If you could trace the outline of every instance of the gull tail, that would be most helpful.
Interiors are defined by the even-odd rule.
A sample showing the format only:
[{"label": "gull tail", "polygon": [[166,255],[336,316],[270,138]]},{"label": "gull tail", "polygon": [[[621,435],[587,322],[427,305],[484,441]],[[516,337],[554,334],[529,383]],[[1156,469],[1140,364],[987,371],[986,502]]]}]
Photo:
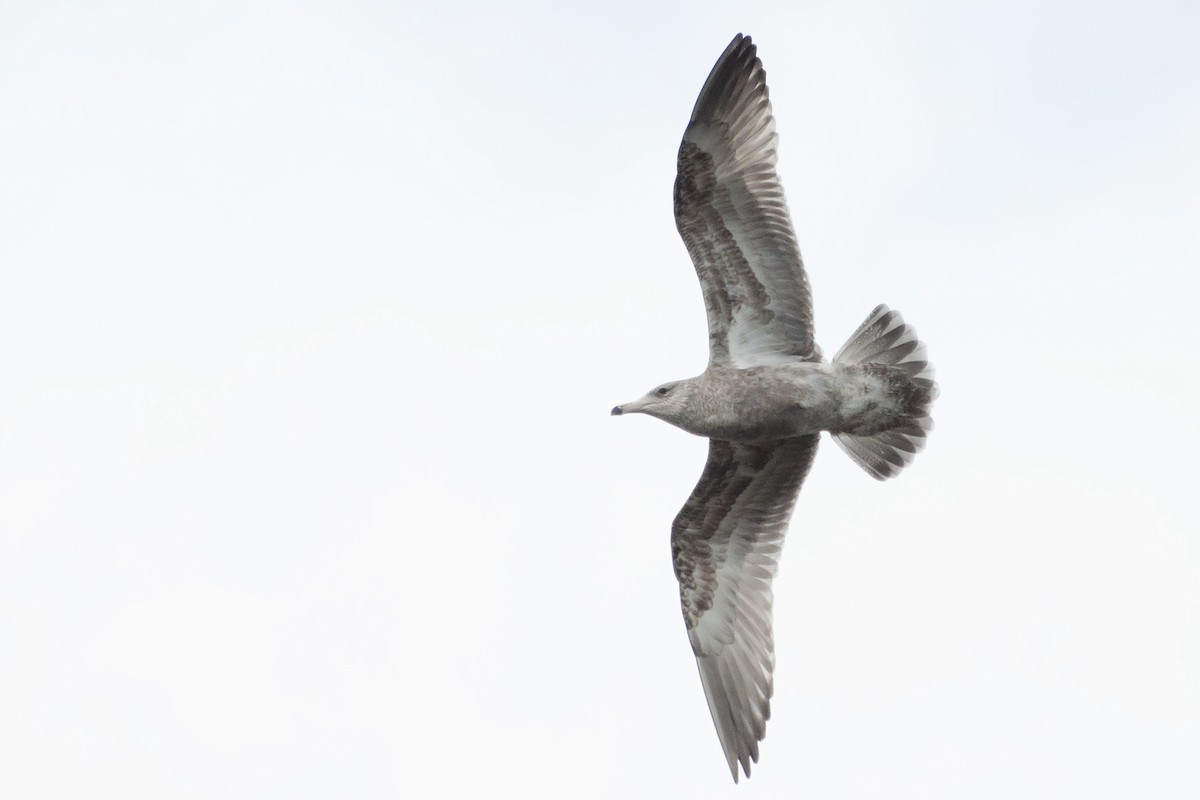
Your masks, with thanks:
[{"label": "gull tail", "polygon": [[925,345],[918,339],[915,329],[903,321],[900,313],[879,304],[832,359],[834,363],[863,365],[868,373],[878,377],[883,388],[882,402],[888,407],[878,415],[885,421],[883,429],[862,433],[834,432],[833,439],[867,473],[880,480],[895,477],[923,449],[927,435],[932,429],[930,406],[938,394],[933,368],[928,362]]}]

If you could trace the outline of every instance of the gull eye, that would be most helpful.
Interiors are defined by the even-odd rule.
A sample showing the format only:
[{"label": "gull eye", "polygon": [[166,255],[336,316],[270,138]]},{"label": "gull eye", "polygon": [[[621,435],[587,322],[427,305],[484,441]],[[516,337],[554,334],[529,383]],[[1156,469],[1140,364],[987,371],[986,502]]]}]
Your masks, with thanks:
[{"label": "gull eye", "polygon": [[654,394],[659,397],[665,397],[670,391],[669,387],[664,386],[656,389]]}]

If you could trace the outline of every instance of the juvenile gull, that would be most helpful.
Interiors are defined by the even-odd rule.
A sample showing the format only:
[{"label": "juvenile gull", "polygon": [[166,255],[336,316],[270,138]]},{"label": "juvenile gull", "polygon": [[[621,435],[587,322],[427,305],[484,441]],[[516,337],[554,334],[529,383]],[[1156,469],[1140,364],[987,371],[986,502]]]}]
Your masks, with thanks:
[{"label": "juvenile gull", "polygon": [[938,392],[924,346],[897,312],[878,305],[828,364],[814,341],[811,293],[775,166],[777,139],[763,68],[750,38],[738,34],[720,57],[700,92],[679,150],[674,194],[675,222],[698,273],[707,312],[710,352],[708,368],[698,377],[661,384],[638,400],[615,407],[611,414],[645,413],[710,440],[707,464],[694,490],[673,523],[671,545],[684,619],[713,721],[735,783],[758,759],[773,690],[772,582],[796,496],[813,460],[821,431],[828,431],[843,450],[871,476],[881,480],[897,475],[922,448],[931,425],[930,405]]}]

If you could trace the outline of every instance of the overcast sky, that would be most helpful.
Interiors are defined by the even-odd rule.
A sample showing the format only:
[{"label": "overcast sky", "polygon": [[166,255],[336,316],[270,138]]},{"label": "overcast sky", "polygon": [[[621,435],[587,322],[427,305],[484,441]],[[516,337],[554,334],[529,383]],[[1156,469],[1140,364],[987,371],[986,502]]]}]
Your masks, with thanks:
[{"label": "overcast sky", "polygon": [[[6,798],[770,797],[775,798],[1197,798],[1200,788],[1200,514],[1196,493],[1200,360],[1195,307],[1200,241],[1200,10],[1195,3],[526,3],[38,2],[0,4],[0,795]],[[694,99],[716,57],[739,30],[760,44],[781,137],[779,167],[814,290],[818,341],[831,354],[879,301],[900,309],[926,340],[942,389],[928,448],[898,480],[877,484],[827,440],[799,500],[776,585],[777,690],[761,760],[749,782],[731,784],[684,631],[669,557],[669,524],[701,473],[706,443],[650,418],[611,419],[609,409],[660,382],[700,373],[707,358],[703,303],[670,209],[675,152]]]}]

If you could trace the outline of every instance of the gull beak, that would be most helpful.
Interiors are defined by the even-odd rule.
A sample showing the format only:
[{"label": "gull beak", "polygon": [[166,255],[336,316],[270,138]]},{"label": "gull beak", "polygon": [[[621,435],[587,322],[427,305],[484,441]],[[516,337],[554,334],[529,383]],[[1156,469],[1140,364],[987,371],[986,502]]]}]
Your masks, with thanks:
[{"label": "gull beak", "polygon": [[611,416],[618,416],[622,415],[642,412],[646,404],[644,398],[638,400],[625,403],[614,407],[611,412]]}]

